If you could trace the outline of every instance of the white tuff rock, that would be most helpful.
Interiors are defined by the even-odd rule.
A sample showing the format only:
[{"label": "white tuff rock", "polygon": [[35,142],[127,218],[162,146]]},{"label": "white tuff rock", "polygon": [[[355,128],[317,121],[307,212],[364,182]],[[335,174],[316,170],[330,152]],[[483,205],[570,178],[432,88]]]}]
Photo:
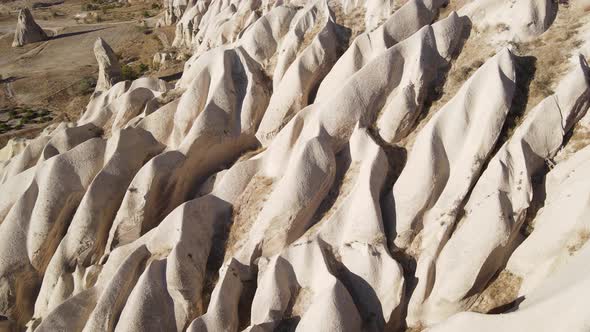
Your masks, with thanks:
[{"label": "white tuff rock", "polygon": [[[0,314],[13,329],[35,331],[315,331],[519,331],[587,331],[590,324],[590,181],[590,150],[571,143],[588,127],[581,119],[590,106],[590,71],[583,55],[572,59],[568,74],[554,79],[560,84],[536,106],[531,101],[548,68],[537,68],[536,83],[526,86],[531,72],[523,58],[503,47],[484,52],[477,39],[497,31],[504,41],[534,40],[551,27],[557,11],[574,12],[550,0],[480,1],[452,1],[453,10],[441,12],[442,0],[243,0],[166,0],[168,25],[176,22],[175,46],[181,54],[192,53],[175,85],[149,76],[119,83],[120,68],[111,49],[99,38],[95,47],[100,69],[99,85],[78,122],[58,125],[31,139],[13,142],[0,152]],[[555,165],[555,157],[564,145],[573,150]],[[474,54],[482,58],[482,64],[467,66],[463,62]],[[524,115],[520,112],[528,88],[532,97]],[[154,61],[160,64],[166,56],[159,52]]]},{"label": "white tuff rock", "polygon": [[116,83],[121,80],[121,67],[116,55],[109,45],[101,38],[99,36],[94,45],[94,53],[99,66],[98,78],[95,91],[105,91],[111,88]]},{"label": "white tuff rock", "polygon": [[13,42],[11,47],[20,47],[32,43],[47,40],[48,38],[47,34],[43,30],[35,21],[31,13],[28,8],[24,8],[19,11],[17,24]]}]

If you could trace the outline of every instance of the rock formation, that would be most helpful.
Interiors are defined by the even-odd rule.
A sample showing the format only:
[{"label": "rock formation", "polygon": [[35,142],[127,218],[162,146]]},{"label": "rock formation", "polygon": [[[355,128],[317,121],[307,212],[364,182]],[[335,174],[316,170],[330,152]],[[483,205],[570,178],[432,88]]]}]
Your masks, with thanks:
[{"label": "rock formation", "polygon": [[[461,331],[587,331],[590,323],[590,221],[589,184],[590,148],[578,145],[580,133],[590,132],[590,70],[585,55],[573,50],[558,58],[564,70],[533,67],[527,46],[562,42],[565,37],[544,39],[559,20],[579,22],[574,33],[590,32],[590,15],[546,0],[450,2],[451,11],[439,0],[379,1],[345,0],[283,1],[261,0],[169,1],[177,27],[174,45],[192,53],[179,80],[173,84],[152,77],[120,82],[120,67],[110,47],[100,38],[94,46],[100,70],[97,88],[79,121],[52,126],[35,138],[14,142],[0,152],[0,313],[16,330],[43,331]],[[542,81],[552,69],[552,82]]]},{"label": "rock formation", "polygon": [[101,38],[99,36],[94,45],[94,52],[99,68],[98,78],[95,91],[105,91],[111,88],[116,83],[121,80],[121,67],[116,55],[109,45]]},{"label": "rock formation", "polygon": [[46,34],[43,30],[35,21],[31,13],[28,8],[24,8],[19,11],[18,15],[18,19],[17,23],[13,42],[11,47],[20,47],[25,45],[31,43],[47,40],[48,38]]}]

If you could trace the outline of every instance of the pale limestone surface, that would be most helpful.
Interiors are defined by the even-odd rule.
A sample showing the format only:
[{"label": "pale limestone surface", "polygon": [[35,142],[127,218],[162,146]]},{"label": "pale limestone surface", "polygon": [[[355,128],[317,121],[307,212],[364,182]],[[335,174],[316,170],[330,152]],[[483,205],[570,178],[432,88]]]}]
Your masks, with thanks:
[{"label": "pale limestone surface", "polygon": [[[515,121],[515,106],[522,96],[522,59],[508,48],[498,48],[471,72],[457,64],[467,36],[504,24],[499,38],[512,42],[537,39],[552,23],[561,6],[543,0],[471,1],[439,18],[444,0],[372,1],[178,0],[166,2],[165,24],[176,24],[175,46],[192,53],[175,85],[153,77],[117,82],[115,53],[102,41],[97,41],[100,84],[78,122],[58,124],[32,139],[11,142],[0,153],[0,314],[8,319],[2,323],[13,330],[48,331],[406,331],[587,331],[590,325],[588,170],[590,153],[588,147],[564,156],[555,166],[557,152],[569,144],[572,130],[586,114],[590,100],[590,71],[583,55],[576,56],[550,95]],[[462,72],[457,88],[442,92],[444,101],[435,107],[434,92]],[[362,32],[352,40],[347,39],[352,27]]]}]

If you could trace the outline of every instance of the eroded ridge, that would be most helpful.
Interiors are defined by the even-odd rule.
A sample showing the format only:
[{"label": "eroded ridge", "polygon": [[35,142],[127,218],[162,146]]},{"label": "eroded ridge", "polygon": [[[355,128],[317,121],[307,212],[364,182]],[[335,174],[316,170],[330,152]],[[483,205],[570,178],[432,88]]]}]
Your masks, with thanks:
[{"label": "eroded ridge", "polygon": [[0,312],[8,329],[36,331],[517,331],[587,331],[590,322],[588,166],[590,150],[582,146],[589,124],[590,70],[585,60],[590,47],[581,41],[576,49],[560,50],[564,64],[551,80],[557,84],[541,91],[539,80],[551,70],[537,67],[527,51],[532,43],[561,45],[554,32],[570,20],[581,22],[572,28],[579,37],[590,30],[590,20],[575,2],[567,5],[547,0],[486,1],[347,1],[198,0],[189,2],[167,1],[160,25],[177,25],[174,46],[192,54],[175,84],[149,76],[125,82],[115,52],[101,39],[95,45],[100,81],[79,121],[52,126],[33,139],[9,143],[0,153]]}]

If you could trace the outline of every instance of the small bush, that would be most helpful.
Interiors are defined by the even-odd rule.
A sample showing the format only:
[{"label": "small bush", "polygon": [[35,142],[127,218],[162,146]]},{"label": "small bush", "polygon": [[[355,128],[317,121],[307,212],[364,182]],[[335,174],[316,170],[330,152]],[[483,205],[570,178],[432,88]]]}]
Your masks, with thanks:
[{"label": "small bush", "polygon": [[105,10],[110,9],[119,8],[123,6],[121,3],[106,3],[108,4],[103,4],[101,8],[102,8],[103,11],[107,11]]},{"label": "small bush", "polygon": [[21,121],[23,121],[27,122],[31,120],[36,117],[35,113],[32,110],[28,109],[30,110],[26,110],[26,111],[23,115],[21,119]]},{"label": "small bush", "polygon": [[82,10],[85,11],[89,11],[98,10],[99,8],[99,6],[95,4],[89,3],[87,4],[83,4],[82,6]]},{"label": "small bush", "polygon": [[143,75],[143,74],[149,70],[149,66],[148,65],[143,63],[139,63],[136,68],[127,64],[122,65],[121,69],[122,75],[121,75],[123,80],[134,80],[138,78]]},{"label": "small bush", "polygon": [[152,3],[151,8],[155,10],[159,10],[161,8],[159,4],[157,3]]},{"label": "small bush", "polygon": [[135,27],[137,28],[137,30],[142,33],[146,35],[152,34],[153,30],[143,25],[139,25]]},{"label": "small bush", "polygon": [[144,16],[142,17],[148,18],[153,16],[149,11],[145,10],[144,10],[142,14]]},{"label": "small bush", "polygon": [[147,64],[141,63],[139,65],[139,70],[140,74],[143,74],[149,70],[149,66]]},{"label": "small bush", "polygon": [[135,69],[130,66],[126,64],[123,64],[121,68],[121,76],[123,80],[134,80],[138,78],[139,76]]},{"label": "small bush", "polygon": [[78,94],[83,94],[83,95],[92,93],[94,90],[96,86],[97,80],[93,77],[84,77],[80,82],[76,90]]}]

